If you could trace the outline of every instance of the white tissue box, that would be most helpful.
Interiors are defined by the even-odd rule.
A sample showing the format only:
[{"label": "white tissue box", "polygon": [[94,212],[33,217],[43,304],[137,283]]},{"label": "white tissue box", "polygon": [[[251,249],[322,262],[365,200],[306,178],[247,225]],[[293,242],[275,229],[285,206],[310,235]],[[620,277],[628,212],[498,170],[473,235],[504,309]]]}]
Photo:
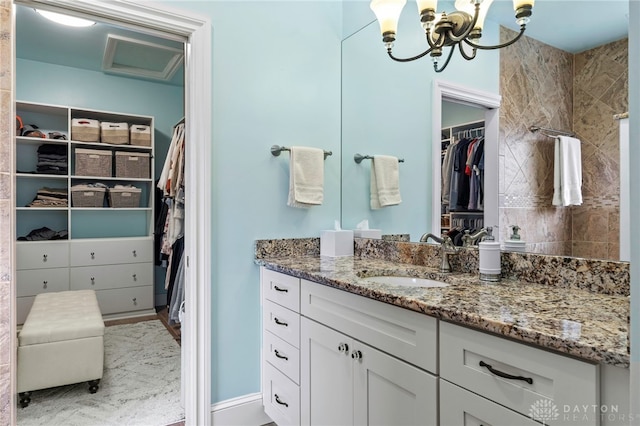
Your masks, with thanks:
[{"label": "white tissue box", "polygon": [[320,255],[334,257],[353,256],[354,250],[353,237],[354,239],[354,232],[350,230],[327,230],[325,231],[321,231],[320,240]]},{"label": "white tissue box", "polygon": [[382,234],[380,229],[357,229],[353,231],[354,233],[354,237],[357,238],[382,239]]}]

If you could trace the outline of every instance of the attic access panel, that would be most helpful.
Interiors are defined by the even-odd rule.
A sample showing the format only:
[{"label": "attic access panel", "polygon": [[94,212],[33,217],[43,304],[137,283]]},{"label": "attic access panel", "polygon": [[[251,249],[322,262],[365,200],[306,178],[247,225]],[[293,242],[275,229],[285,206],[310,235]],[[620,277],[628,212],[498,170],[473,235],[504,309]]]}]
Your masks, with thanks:
[{"label": "attic access panel", "polygon": [[108,34],[102,66],[104,72],[115,74],[121,74],[157,80],[167,81],[171,79],[182,63],[185,53],[180,49],[132,38]]}]

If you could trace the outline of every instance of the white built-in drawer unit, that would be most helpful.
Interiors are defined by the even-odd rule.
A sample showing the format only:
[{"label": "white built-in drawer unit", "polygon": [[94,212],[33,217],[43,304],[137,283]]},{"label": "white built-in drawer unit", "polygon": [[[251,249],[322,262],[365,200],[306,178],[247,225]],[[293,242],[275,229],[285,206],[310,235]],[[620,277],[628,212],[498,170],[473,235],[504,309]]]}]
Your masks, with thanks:
[{"label": "white built-in drawer unit", "polygon": [[300,279],[295,277],[276,272],[268,269],[263,269],[262,276],[262,285],[263,297],[289,309],[295,312],[299,312],[300,302]]},{"label": "white built-in drawer unit", "polygon": [[149,262],[153,262],[153,242],[151,238],[117,238],[112,239],[94,239],[72,240],[70,247],[70,259],[72,267],[79,266],[104,265],[115,264],[136,263]]},{"label": "white built-in drawer unit", "polygon": [[280,426],[291,425],[300,425],[300,391],[299,387],[300,379],[300,316],[299,311],[300,299],[300,279],[263,268],[261,268],[262,301],[263,317],[263,361],[262,365],[263,377],[263,403],[266,414]]},{"label": "white built-in drawer unit", "polygon": [[[563,414],[567,409],[572,410],[576,407],[597,407],[599,399],[599,366],[496,336],[449,323],[440,322],[440,378],[448,381],[497,403],[527,416],[539,408],[544,414],[555,407],[559,415],[543,419],[547,425],[575,424],[575,419],[566,420]],[[585,425],[598,425],[599,421],[597,412],[585,412],[580,424]]]},{"label": "white built-in drawer unit", "polygon": [[71,268],[70,277],[70,285],[72,290],[91,289],[98,290],[149,285],[153,284],[153,264],[149,262],[143,263],[123,264],[115,266],[111,265],[107,265]]},{"label": "white built-in drawer unit", "polygon": [[[495,426],[540,426],[540,423],[513,411],[487,399],[473,393],[448,382],[444,380],[440,380],[440,426],[486,426],[490,425]],[[549,418],[553,416],[554,412],[551,409],[548,413]]]},{"label": "white built-in drawer unit", "polygon": [[16,247],[17,256],[16,259],[16,266],[17,270],[69,267],[69,243],[66,241],[33,241],[17,242]]},{"label": "white built-in drawer unit", "polygon": [[343,291],[301,279],[301,314],[342,332],[372,346],[428,371],[437,372],[437,320],[426,315],[387,304]]},{"label": "white built-in drawer unit", "polygon": [[144,286],[96,291],[96,295],[101,311],[104,315],[112,313],[131,312],[142,310],[148,310],[154,307],[154,300],[153,285],[149,286]]},{"label": "white built-in drawer unit", "polygon": [[38,269],[26,270],[17,270],[17,285],[16,287],[17,297],[34,296],[40,293],[55,292],[64,291],[69,289],[69,268],[63,268]]}]

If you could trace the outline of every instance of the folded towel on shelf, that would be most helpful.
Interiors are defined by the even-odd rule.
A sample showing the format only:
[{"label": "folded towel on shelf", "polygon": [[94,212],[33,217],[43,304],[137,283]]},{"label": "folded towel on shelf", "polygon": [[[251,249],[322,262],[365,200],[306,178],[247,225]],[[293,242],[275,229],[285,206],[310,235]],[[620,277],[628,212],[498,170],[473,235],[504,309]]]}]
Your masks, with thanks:
[{"label": "folded towel on shelf", "polygon": [[582,205],[582,191],[581,193],[582,181],[581,150],[581,141],[575,138],[566,136],[560,136],[556,138],[554,150],[554,191],[552,205],[559,206]]},{"label": "folded towel on shelf", "polygon": [[393,156],[375,155],[372,161],[370,185],[370,203],[371,209],[377,209],[388,206],[400,204],[401,200],[399,185],[399,175],[398,158]]},{"label": "folded towel on shelf", "polygon": [[295,146],[290,148],[290,181],[288,199],[287,205],[291,207],[304,208],[322,204],[323,200],[324,170],[324,151],[318,148],[302,147]]}]

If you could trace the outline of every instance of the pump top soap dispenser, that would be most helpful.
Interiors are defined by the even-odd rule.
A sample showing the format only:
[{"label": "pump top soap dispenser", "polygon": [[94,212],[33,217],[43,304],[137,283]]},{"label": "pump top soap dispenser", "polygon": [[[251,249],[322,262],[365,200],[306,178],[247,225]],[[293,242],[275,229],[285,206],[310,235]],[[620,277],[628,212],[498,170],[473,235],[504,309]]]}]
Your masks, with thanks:
[{"label": "pump top soap dispenser", "polygon": [[487,236],[478,244],[479,248],[479,277],[481,281],[495,282],[500,281],[501,277],[500,243],[496,241],[494,236],[492,235],[493,227],[487,227]]},{"label": "pump top soap dispenser", "polygon": [[526,242],[522,241],[519,232],[521,228],[517,225],[511,225],[512,233],[509,239],[504,244],[504,250],[508,251],[517,252],[524,252],[526,248]]},{"label": "pump top soap dispenser", "polygon": [[517,225],[513,225],[511,226],[512,230],[512,235],[510,236],[510,240],[519,240],[521,239],[519,233],[518,233],[521,228]]}]

